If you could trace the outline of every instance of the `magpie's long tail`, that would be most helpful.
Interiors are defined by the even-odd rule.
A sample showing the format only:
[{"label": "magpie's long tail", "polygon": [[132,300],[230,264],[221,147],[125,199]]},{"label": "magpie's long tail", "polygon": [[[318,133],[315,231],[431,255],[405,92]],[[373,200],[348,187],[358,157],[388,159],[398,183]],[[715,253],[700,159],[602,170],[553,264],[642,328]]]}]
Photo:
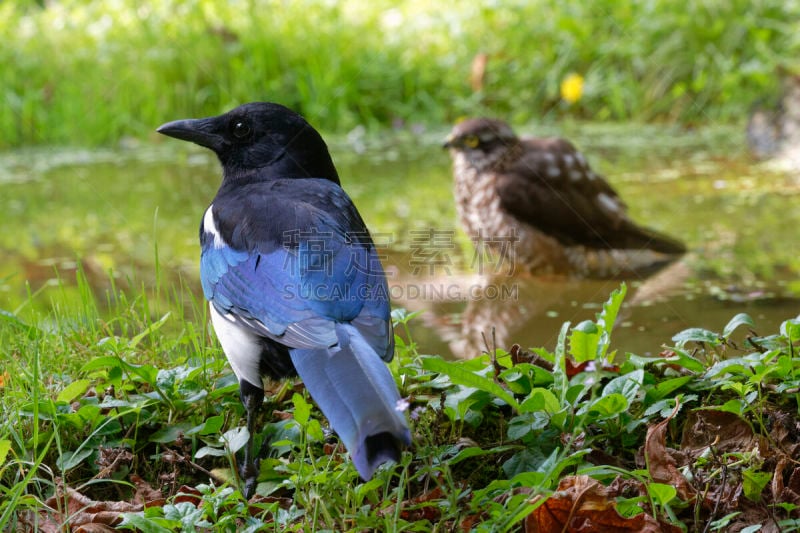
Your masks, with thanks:
[{"label": "magpie's long tail", "polygon": [[295,349],[291,351],[291,357],[296,370],[315,401],[349,451],[355,466],[361,477],[366,480],[370,479],[378,466],[389,460],[398,461],[402,447],[410,444],[411,439],[410,432],[403,410],[399,405],[400,397],[395,383],[387,366],[354,326],[340,323],[337,327],[338,345],[327,349]]}]

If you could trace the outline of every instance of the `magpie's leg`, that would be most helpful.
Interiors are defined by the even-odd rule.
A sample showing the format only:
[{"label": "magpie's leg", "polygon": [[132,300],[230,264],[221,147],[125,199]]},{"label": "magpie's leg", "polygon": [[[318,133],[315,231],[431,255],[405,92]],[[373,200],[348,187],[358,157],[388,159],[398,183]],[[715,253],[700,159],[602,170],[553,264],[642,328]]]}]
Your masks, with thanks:
[{"label": "magpie's leg", "polygon": [[257,457],[253,455],[256,417],[264,399],[264,392],[262,387],[253,385],[243,379],[240,383],[240,394],[241,400],[247,412],[247,427],[249,435],[244,454],[244,462],[240,468],[240,475],[244,482],[244,492],[245,498],[249,499],[254,493],[257,484],[257,480],[259,472],[259,462]]}]

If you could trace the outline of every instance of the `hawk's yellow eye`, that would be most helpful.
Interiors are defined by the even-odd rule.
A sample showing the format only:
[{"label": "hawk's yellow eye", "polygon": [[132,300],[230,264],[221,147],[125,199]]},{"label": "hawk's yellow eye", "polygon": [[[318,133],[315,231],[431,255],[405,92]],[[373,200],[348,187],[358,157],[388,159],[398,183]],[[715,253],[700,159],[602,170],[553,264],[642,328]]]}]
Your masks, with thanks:
[{"label": "hawk's yellow eye", "polygon": [[480,143],[480,141],[478,137],[474,135],[469,135],[464,138],[464,145],[468,147],[469,148],[477,148]]}]

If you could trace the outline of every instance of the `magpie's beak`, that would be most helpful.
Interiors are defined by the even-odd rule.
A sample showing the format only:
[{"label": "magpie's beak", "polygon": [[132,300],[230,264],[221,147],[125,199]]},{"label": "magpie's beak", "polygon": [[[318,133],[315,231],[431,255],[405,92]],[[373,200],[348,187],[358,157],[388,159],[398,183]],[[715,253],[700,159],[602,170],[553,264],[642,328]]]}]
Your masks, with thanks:
[{"label": "magpie's beak", "polygon": [[178,120],[166,123],[157,128],[156,132],[182,140],[189,141],[218,152],[222,149],[225,141],[223,136],[216,132],[216,117],[211,118]]}]

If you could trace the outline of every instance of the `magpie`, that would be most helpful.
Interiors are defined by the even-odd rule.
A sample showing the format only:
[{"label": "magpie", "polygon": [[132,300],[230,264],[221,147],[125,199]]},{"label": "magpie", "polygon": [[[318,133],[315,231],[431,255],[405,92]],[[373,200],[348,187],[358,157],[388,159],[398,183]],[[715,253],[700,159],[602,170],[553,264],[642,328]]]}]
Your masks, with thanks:
[{"label": "magpie", "polygon": [[340,185],[339,177],[323,138],[302,116],[277,103],[256,102],[245,104],[217,117],[171,121],[157,128],[159,133],[209,148],[217,155],[222,167],[222,184],[200,223],[200,276],[215,333],[239,382],[241,400],[246,408],[249,437],[241,470],[246,498],[254,494],[258,475],[258,459],[253,453],[256,416],[264,398],[263,377],[280,379],[298,375],[346,447],[361,478],[369,480],[380,463],[399,460],[402,447],[410,445],[411,435],[396,384],[386,364],[394,355],[394,341],[387,282],[372,239],[356,207]]}]

